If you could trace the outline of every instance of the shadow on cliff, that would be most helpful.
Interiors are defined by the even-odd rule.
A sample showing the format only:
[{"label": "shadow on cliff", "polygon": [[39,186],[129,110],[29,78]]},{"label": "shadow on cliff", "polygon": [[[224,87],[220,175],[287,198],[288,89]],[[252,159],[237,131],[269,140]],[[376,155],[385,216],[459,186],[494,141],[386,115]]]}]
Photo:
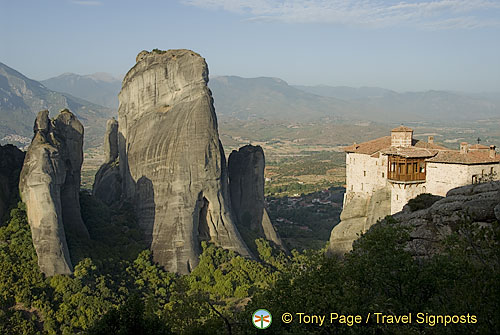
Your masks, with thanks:
[{"label": "shadow on cliff", "polygon": [[[126,160],[118,160],[118,150],[125,158],[125,140],[122,134],[117,134],[117,138],[108,142],[109,147],[107,151],[109,157],[98,171],[93,187],[93,195],[88,194],[82,197],[82,215],[86,224],[89,228],[92,241],[101,241],[109,244],[118,251],[121,247],[118,243],[126,246],[131,244],[134,246],[129,250],[122,250],[125,254],[131,256],[135,252],[151,248],[153,228],[155,217],[156,206],[154,186],[151,180],[144,176],[137,180],[133,178]],[[112,129],[107,129],[107,136],[111,136]],[[113,147],[117,151],[113,154]],[[74,261],[78,257],[72,257]]]},{"label": "shadow on cliff", "polygon": [[135,193],[133,203],[137,218],[139,218],[138,223],[143,232],[144,242],[150,250],[153,237],[153,228],[155,220],[155,213],[156,207],[154,189],[152,181],[143,175],[135,184]]},{"label": "shadow on cliff", "polygon": [[[149,178],[142,176],[136,181],[133,179],[127,160],[119,160],[119,170],[122,180],[120,203],[129,203],[132,205],[138,225],[142,231],[142,240],[149,250],[152,243],[156,209],[154,186],[152,182]],[[126,141],[122,133],[118,133],[118,145],[119,157],[127,157],[125,146],[126,145]]]},{"label": "shadow on cliff", "polygon": [[134,204],[128,200],[116,205],[109,206],[96,197],[91,195],[90,192],[84,190],[80,192],[80,202],[82,218],[89,232],[90,239],[82,239],[69,230],[66,236],[73,266],[85,258],[91,258],[94,262],[103,259],[124,260],[132,260],[136,259],[140,252],[149,248],[150,245],[144,240],[144,234],[137,220],[134,209]]}]

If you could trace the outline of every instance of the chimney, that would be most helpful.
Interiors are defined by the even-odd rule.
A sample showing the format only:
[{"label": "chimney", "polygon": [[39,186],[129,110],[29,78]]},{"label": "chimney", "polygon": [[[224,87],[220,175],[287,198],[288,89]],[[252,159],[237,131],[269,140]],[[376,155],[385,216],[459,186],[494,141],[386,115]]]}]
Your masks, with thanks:
[{"label": "chimney", "polygon": [[496,158],[496,150],[495,152],[496,147],[494,145],[490,145],[489,152],[489,157],[492,158]]},{"label": "chimney", "polygon": [[463,154],[467,154],[468,152],[468,143],[466,142],[461,142],[460,145],[460,153]]},{"label": "chimney", "polygon": [[429,144],[433,144],[434,142],[434,136],[428,136],[428,142]]}]

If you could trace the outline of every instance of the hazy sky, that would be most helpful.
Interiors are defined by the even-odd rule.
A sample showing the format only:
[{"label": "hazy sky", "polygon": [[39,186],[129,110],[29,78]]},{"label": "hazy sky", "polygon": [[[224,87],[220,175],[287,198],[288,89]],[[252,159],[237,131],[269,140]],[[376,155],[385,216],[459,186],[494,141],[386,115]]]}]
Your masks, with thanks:
[{"label": "hazy sky", "polygon": [[126,73],[141,50],[181,48],[193,49],[207,59],[211,75],[237,75],[247,77],[268,76],[281,78],[292,84],[316,85],[379,86],[400,91],[413,90],[442,89],[468,91],[500,91],[500,0],[306,0],[170,0],[158,1],[106,0],[86,1],[56,0],[0,0],[0,61],[34,79],[46,79],[68,71],[83,74],[98,72],[108,72],[116,75]]}]

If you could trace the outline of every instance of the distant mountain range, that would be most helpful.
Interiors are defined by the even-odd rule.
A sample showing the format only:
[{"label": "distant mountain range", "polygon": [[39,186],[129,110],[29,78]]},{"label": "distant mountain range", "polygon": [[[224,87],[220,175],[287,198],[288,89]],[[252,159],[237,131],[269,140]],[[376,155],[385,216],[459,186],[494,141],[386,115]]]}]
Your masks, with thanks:
[{"label": "distant mountain range", "polygon": [[81,98],[96,104],[115,109],[118,109],[118,94],[121,88],[122,80],[106,73],[97,73],[90,75],[79,75],[72,73],[65,73],[56,77],[41,81],[41,83],[51,90],[67,93]]},{"label": "distant mountain range", "polygon": [[[36,114],[41,110],[48,109],[53,115],[62,109],[67,108],[77,115],[85,127],[85,133],[86,145],[94,145],[102,141],[105,128],[105,121],[113,114],[113,110],[87,101],[69,94],[52,91],[39,82],[28,78],[22,74],[0,62],[0,143],[7,142],[18,142],[23,143],[22,137],[32,138],[33,134],[33,126]],[[11,140],[16,138],[21,140]]]},{"label": "distant mountain range", "polygon": [[209,83],[214,96],[217,113],[221,116],[230,116],[242,119],[253,118],[266,118],[299,121],[322,118],[342,120],[365,120],[395,123],[421,121],[432,121],[439,122],[476,120],[485,118],[500,118],[500,99],[496,99],[500,94],[476,95],[443,91],[408,92],[400,93],[386,89],[373,87],[352,88],[348,87],[312,86],[291,86],[281,79],[273,78],[244,78],[231,76],[212,77]]},{"label": "distant mountain range", "polygon": [[400,93],[387,89],[375,87],[365,87],[355,88],[343,86],[334,87],[322,85],[317,86],[293,86],[296,88],[313,94],[340,99],[350,102],[352,107],[356,109],[363,117],[370,120],[403,122],[408,121],[447,121],[451,120],[458,121],[475,120],[485,118],[500,118],[500,93],[469,94],[460,92],[430,90],[421,92],[408,92]]},{"label": "distant mountain range", "polygon": [[[234,76],[215,76],[210,78],[209,86],[213,93],[218,118],[246,120],[261,119],[301,122],[316,120],[350,122],[366,120],[384,123],[399,123],[420,121],[435,122],[463,121],[495,118],[500,119],[500,93],[478,94],[470,94],[442,91],[409,92],[401,93],[379,87],[367,87],[355,88],[343,86],[336,87],[326,86],[293,86],[278,78],[261,77],[255,78],[245,78]],[[91,75],[80,75],[68,73],[39,82],[27,78],[20,73],[0,63],[0,140],[8,135],[31,136],[34,114],[44,108],[48,108],[53,112],[66,107],[74,111],[87,127],[86,137],[88,142],[101,143],[105,124],[104,120],[115,114],[122,80],[105,73],[98,73]]]},{"label": "distant mountain range", "polygon": [[[213,93],[217,115],[222,118],[229,117],[243,120],[259,118],[279,120],[302,121],[323,119],[332,121],[339,120],[367,120],[381,122],[404,122],[425,121],[472,120],[482,118],[500,118],[500,94],[475,95],[444,91],[409,92],[401,93],[378,87],[365,87],[355,88],[344,86],[333,87],[329,86],[293,86],[278,78],[261,77],[255,78],[244,78],[236,76],[215,76],[210,78],[209,85]],[[68,73],[41,82],[51,89],[69,93],[92,102],[114,107],[118,105],[117,97],[121,86],[120,80],[108,74],[80,75]]]},{"label": "distant mountain range", "polygon": [[257,78],[245,78],[234,76],[219,76],[210,78],[209,85],[213,94],[217,115],[223,117],[234,117],[242,120],[255,118],[274,119],[297,121],[317,120],[322,118],[332,120],[351,118],[349,114],[352,109],[348,102],[334,98],[315,95],[288,85],[285,81],[278,78],[261,77]]}]

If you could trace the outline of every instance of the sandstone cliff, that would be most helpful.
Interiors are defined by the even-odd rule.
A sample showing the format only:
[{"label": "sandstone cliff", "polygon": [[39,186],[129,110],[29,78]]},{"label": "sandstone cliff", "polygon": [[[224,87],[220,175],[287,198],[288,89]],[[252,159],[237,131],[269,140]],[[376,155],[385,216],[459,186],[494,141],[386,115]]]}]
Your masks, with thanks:
[{"label": "sandstone cliff", "polygon": [[[450,190],[444,198],[436,197],[427,197],[432,198],[426,206],[420,206],[423,201],[418,199],[412,200],[420,203],[416,210],[408,203],[401,211],[391,216],[396,224],[409,228],[410,238],[406,248],[416,257],[429,257],[440,252],[443,247],[443,240],[452,233],[460,229],[460,225],[464,223],[469,224],[489,225],[500,221],[500,181],[463,186]],[[388,192],[381,189],[370,198],[356,196],[350,199],[341,216],[341,223],[333,229],[330,240],[329,253],[341,255],[351,250],[353,242],[358,239],[360,232],[367,232],[379,219],[389,215],[390,200]]]},{"label": "sandstone cliff", "polygon": [[207,240],[248,257],[249,251],[237,231],[230,205],[227,170],[224,153],[219,138],[212,96],[207,86],[208,78],[208,68],[204,58],[190,50],[170,50],[166,51],[141,52],[137,57],[135,66],[126,74],[119,97],[118,139],[119,163],[123,196],[134,201],[138,220],[145,233],[145,237],[151,244],[154,260],[173,272],[186,273],[197,265],[201,241]]},{"label": "sandstone cliff", "polygon": [[328,254],[333,254],[342,255],[352,250],[352,243],[359,237],[361,233],[365,233],[369,228],[379,220],[390,214],[391,204],[391,192],[389,188],[382,188],[377,190],[370,196],[363,193],[347,193],[342,212],[340,218],[341,222],[332,229],[328,250]]},{"label": "sandstone cliff", "polygon": [[442,247],[442,241],[453,232],[460,230],[460,223],[487,225],[494,223],[495,221],[500,222],[500,182],[490,182],[459,187],[448,191],[446,197],[433,203],[430,207],[418,210],[412,212],[410,206],[406,205],[401,212],[394,214],[393,217],[397,223],[410,228],[410,240],[407,247],[413,255],[420,257],[428,257],[439,252]]},{"label": "sandstone cliff", "polygon": [[237,223],[238,229],[246,243],[255,254],[257,252],[255,242],[255,238],[265,238],[275,243],[283,248],[283,244],[272,225],[265,207],[264,188],[264,177],[265,159],[263,149],[259,146],[246,145],[237,151],[233,150],[229,157],[228,161],[229,181],[232,207],[237,218]]},{"label": "sandstone cliff", "polygon": [[117,202],[121,199],[122,187],[122,180],[119,169],[118,148],[118,122],[114,119],[108,120],[106,130],[104,141],[105,161],[98,171],[95,176],[93,187],[93,195],[101,200],[108,205],[111,205]]},{"label": "sandstone cliff", "polygon": [[81,218],[80,212],[79,195],[81,172],[81,167],[83,160],[83,126],[72,113],[63,109],[55,119],[49,119],[49,112],[45,110],[40,112],[37,116],[34,127],[34,137],[28,149],[21,173],[19,185],[22,199],[26,203],[28,219],[31,229],[33,241],[38,257],[38,263],[42,272],[49,276],[57,274],[67,274],[73,271],[66,240],[66,234],[70,233],[83,238],[88,238],[88,232]]},{"label": "sandstone cliff", "polygon": [[18,193],[18,188],[19,178],[25,155],[25,153],[12,145],[8,144],[4,146],[0,145],[0,225],[7,211],[9,206],[15,201]]}]

